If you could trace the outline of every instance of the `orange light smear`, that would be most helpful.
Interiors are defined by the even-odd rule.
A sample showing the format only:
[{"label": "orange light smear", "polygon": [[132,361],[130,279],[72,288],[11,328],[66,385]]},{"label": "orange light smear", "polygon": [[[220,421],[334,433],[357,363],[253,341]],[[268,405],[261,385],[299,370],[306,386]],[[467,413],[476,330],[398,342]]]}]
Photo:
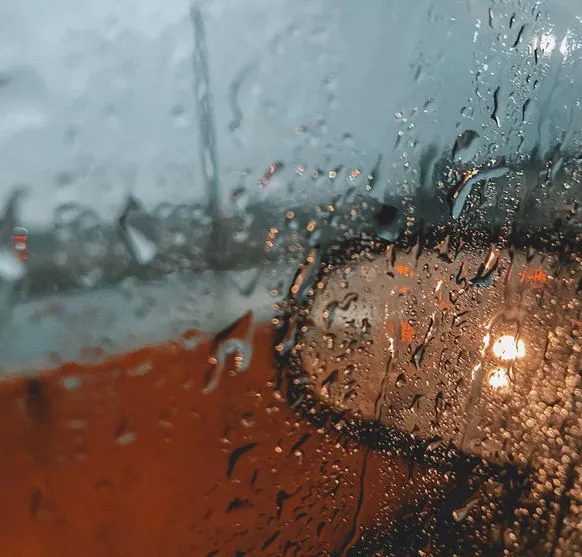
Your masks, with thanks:
[{"label": "orange light smear", "polygon": [[395,269],[400,275],[408,277],[412,277],[416,276],[416,272],[406,265],[397,265],[396,264]]},{"label": "orange light smear", "polygon": [[398,289],[400,294],[404,294],[408,293],[409,289],[408,287],[399,287],[399,289]]},{"label": "orange light smear", "polygon": [[386,331],[391,335],[393,335],[395,333],[396,329],[395,323],[391,321],[388,321],[386,324]]},{"label": "orange light smear", "polygon": [[414,328],[406,321],[402,321],[401,324],[401,340],[404,342],[410,342],[413,340],[415,333]]},{"label": "orange light smear", "polygon": [[535,288],[541,288],[547,283],[549,278],[547,274],[542,268],[536,268],[532,270],[525,270],[521,272],[520,279],[522,282],[526,280]]}]

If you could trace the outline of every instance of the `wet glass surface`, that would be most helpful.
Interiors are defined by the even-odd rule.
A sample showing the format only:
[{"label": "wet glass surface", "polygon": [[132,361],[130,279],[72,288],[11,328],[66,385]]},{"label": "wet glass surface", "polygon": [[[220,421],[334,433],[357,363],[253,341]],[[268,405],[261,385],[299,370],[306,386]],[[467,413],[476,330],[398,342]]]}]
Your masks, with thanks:
[{"label": "wet glass surface", "polygon": [[582,377],[581,372],[582,200],[582,7],[565,0],[447,0],[442,2],[237,0],[156,3],[128,0],[0,3],[0,428],[1,469],[0,554],[27,556],[319,556],[582,556]]}]

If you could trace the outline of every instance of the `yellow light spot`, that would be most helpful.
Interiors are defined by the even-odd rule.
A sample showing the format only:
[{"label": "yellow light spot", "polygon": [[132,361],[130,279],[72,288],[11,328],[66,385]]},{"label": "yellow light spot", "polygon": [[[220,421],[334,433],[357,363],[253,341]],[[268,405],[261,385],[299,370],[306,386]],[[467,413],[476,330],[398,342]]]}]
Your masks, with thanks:
[{"label": "yellow light spot", "polygon": [[494,342],[492,349],[495,356],[500,359],[507,361],[521,358],[525,356],[526,351],[524,342],[520,339],[518,339],[512,335],[503,335]]},{"label": "yellow light spot", "polygon": [[503,389],[509,387],[510,379],[507,370],[502,368],[495,368],[490,374],[488,378],[488,382],[491,387],[495,389]]}]

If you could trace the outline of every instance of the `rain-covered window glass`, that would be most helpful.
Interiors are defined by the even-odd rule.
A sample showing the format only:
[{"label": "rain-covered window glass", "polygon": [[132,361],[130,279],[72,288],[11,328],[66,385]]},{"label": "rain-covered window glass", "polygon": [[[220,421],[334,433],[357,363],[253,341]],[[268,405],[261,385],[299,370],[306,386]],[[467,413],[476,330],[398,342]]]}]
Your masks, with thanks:
[{"label": "rain-covered window glass", "polygon": [[575,557],[582,552],[582,6],[576,0],[168,0],[5,1],[0,2],[0,465],[0,555],[168,557],[197,556],[447,556]]}]

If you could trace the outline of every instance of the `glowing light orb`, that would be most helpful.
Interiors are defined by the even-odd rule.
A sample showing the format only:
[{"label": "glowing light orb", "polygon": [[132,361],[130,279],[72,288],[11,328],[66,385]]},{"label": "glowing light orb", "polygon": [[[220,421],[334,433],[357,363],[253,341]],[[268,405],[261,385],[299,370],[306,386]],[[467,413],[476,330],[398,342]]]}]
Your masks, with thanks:
[{"label": "glowing light orb", "polygon": [[526,352],[525,345],[523,341],[511,335],[503,335],[494,342],[492,349],[494,355],[501,360],[508,361],[523,358]]},{"label": "glowing light orb", "polygon": [[488,382],[491,387],[495,389],[504,389],[508,387],[510,383],[509,375],[506,369],[501,368],[497,368],[491,372],[488,378]]}]

